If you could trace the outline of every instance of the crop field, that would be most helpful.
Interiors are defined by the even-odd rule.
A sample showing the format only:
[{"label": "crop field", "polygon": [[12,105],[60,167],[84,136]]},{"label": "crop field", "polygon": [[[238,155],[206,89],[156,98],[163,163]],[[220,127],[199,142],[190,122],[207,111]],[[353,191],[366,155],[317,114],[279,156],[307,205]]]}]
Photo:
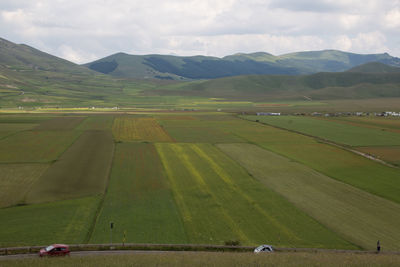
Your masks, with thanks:
[{"label": "crop field", "polygon": [[358,147],[357,150],[362,152],[367,153],[392,164],[395,165],[400,166],[400,146],[386,146],[380,147],[374,146],[372,147]]},{"label": "crop field", "polygon": [[388,250],[400,250],[399,242],[400,236],[399,228],[400,214],[400,205],[376,196],[351,186],[334,180],[303,165],[251,144],[221,144],[217,146],[236,160],[254,176],[267,186],[283,196],[302,210],[346,239],[366,249],[374,250],[376,240],[380,240]]},{"label": "crop field", "polygon": [[113,231],[114,242],[123,242],[124,232],[126,237],[125,242],[138,243],[187,243],[187,239],[184,230],[181,218],[169,187],[169,184],[157,152],[154,145],[142,143],[117,143],[109,186],[105,198],[102,210],[90,241],[92,243],[106,243],[110,242],[110,221],[115,223]]},{"label": "crop field", "polygon": [[47,245],[51,243],[67,243],[72,244],[84,242],[88,232],[99,201],[98,197],[85,198],[47,203],[7,208],[0,209],[0,246],[4,246],[39,245]]},{"label": "crop field", "polygon": [[17,162],[48,162],[54,160],[71,145],[80,134],[80,132],[72,131],[22,131],[0,140],[0,162],[6,162],[10,163]]},{"label": "crop field", "polygon": [[79,130],[111,130],[114,118],[114,116],[110,115],[93,115],[88,117],[76,128]]},{"label": "crop field", "polygon": [[160,116],[158,120],[162,126],[168,133],[176,142],[185,143],[218,143],[243,142],[243,139],[237,136],[233,133],[233,129],[237,126],[237,122],[241,122],[238,120],[221,120],[223,121],[215,120],[209,120],[203,117],[203,119],[200,117],[194,120],[192,119],[180,119],[176,120],[166,119]]},{"label": "crop field", "polygon": [[42,130],[46,131],[57,130],[57,131],[72,130],[76,128],[85,118],[84,116],[78,117],[63,116],[59,116],[53,118],[49,120],[46,120],[39,124],[35,129],[36,130]]},{"label": "crop field", "polygon": [[0,208],[7,207],[15,205],[24,203],[25,196],[30,189],[32,185],[44,172],[48,168],[49,164],[0,164]]},{"label": "crop field", "polygon": [[161,142],[168,142],[172,141],[172,139],[157,122],[154,118],[126,116],[121,117],[116,117],[113,124],[112,130],[115,140],[127,142],[132,141],[138,141]]},{"label": "crop field", "polygon": [[348,124],[339,123],[332,121],[317,119],[317,118],[293,116],[245,116],[246,119],[255,120],[275,126],[299,132],[338,143],[353,146],[377,146],[400,145],[400,134],[378,129],[356,126]]},{"label": "crop field", "polygon": [[400,119],[395,117],[379,117],[366,116],[362,117],[332,117],[328,119],[330,120],[341,123],[345,123],[358,126],[372,128],[376,128],[382,130],[386,130],[400,133]]},{"label": "crop field", "polygon": [[0,114],[0,246],[37,245],[60,242],[69,243],[110,243],[110,222],[114,223],[112,242],[145,243],[221,244],[235,242],[245,245],[271,244],[278,247],[308,247],[342,249],[374,249],[378,239],[385,250],[400,250],[400,169],[385,165],[335,145],[324,143],[320,139],[351,146],[356,150],[372,154],[392,164],[400,164],[400,135],[397,131],[397,119],[382,120],[375,118],[331,118],[294,117],[238,116],[220,112],[115,111],[76,111],[80,114]]},{"label": "crop field", "polygon": [[[268,240],[272,243],[290,247],[294,246],[307,247],[311,246],[322,247],[338,246],[352,248],[353,246],[294,207],[282,197],[253,179],[246,171],[212,145],[208,144],[157,144],[156,146],[166,171],[175,199],[180,211],[189,242],[194,243],[209,243],[220,244],[230,240],[236,240],[245,245],[256,244]],[[312,233],[308,229],[313,229]]]},{"label": "crop field", "polygon": [[336,147],[323,144],[299,144],[295,146],[286,144],[272,144],[262,143],[261,146],[265,148],[308,166],[330,177],[359,188],[371,193],[396,202],[400,204],[400,196],[399,192],[400,188],[400,170],[388,167],[381,164]]},{"label": "crop field", "polygon": [[33,184],[32,188],[25,198],[26,203],[31,203],[46,202],[65,199],[94,195],[103,193],[105,189],[112,160],[114,145],[110,131],[88,131],[83,133],[73,145],[61,156],[59,160],[52,164],[36,183]]}]

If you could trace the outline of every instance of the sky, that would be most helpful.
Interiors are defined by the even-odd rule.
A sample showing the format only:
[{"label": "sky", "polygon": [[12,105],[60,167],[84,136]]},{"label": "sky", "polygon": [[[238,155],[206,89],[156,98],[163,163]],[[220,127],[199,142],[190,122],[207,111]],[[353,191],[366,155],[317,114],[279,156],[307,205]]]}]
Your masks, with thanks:
[{"label": "sky", "polygon": [[89,62],[119,52],[131,54],[162,54],[188,56],[201,55],[221,57],[237,53],[267,52],[276,55],[294,52],[333,49],[363,54],[387,52],[393,56],[400,57],[400,0],[212,0],[78,0],[0,0],[0,37],[16,43],[23,43],[48,53],[80,64]]}]

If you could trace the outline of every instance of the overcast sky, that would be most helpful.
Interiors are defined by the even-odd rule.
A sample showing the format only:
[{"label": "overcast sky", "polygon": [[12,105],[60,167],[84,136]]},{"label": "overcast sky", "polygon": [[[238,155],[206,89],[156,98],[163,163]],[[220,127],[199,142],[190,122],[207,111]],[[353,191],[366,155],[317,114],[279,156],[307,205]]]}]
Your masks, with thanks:
[{"label": "overcast sky", "polygon": [[387,53],[400,58],[400,0],[212,0],[46,0],[0,0],[0,37],[18,43],[24,43],[49,53],[77,63],[86,63],[119,52],[134,54],[159,54],[223,56],[240,52],[252,52],[263,51],[278,55],[286,53],[309,50],[335,49],[358,53]]}]

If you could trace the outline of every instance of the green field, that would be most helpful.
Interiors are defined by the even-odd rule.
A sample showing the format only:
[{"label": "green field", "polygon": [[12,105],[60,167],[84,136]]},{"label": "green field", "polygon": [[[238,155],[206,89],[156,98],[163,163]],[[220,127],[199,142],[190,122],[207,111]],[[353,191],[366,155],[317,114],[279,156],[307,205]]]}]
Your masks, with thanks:
[{"label": "green field", "polygon": [[270,188],[283,196],[296,206],[349,241],[366,249],[374,250],[376,241],[380,239],[388,250],[399,250],[400,246],[398,242],[400,235],[398,224],[400,220],[400,205],[340,182],[334,180],[303,165],[263,149],[257,146],[248,144],[221,144],[217,146],[236,160],[254,176]]},{"label": "green field", "polygon": [[198,116],[186,118],[180,118],[174,119],[168,118],[164,118],[160,116],[158,120],[162,126],[176,142],[185,143],[219,143],[244,142],[241,138],[232,133],[236,125],[236,121],[232,116],[225,117],[223,115],[221,120],[215,119],[220,116]]},{"label": "green field", "polygon": [[[236,240],[245,245],[253,245],[265,242],[291,247],[295,246],[306,247],[327,247],[336,246],[350,248],[354,247],[306,215],[295,208],[279,195],[265,187],[255,180],[243,169],[228,157],[209,144],[156,144],[157,148],[167,173],[173,193],[183,219],[185,229],[190,243],[207,243],[222,244],[226,241]],[[313,229],[312,233],[308,229]]]},{"label": "green field", "polygon": [[6,247],[29,245],[47,245],[51,243],[81,243],[85,241],[98,203],[98,197],[86,198],[31,205],[0,209],[0,246]]},{"label": "green field", "polygon": [[400,134],[372,128],[356,126],[348,124],[338,123],[333,121],[323,120],[311,117],[289,116],[245,116],[244,118],[255,121],[255,120],[259,120],[260,122],[313,136],[342,144],[353,146],[377,146],[400,145]]},{"label": "green field", "polygon": [[0,162],[14,163],[15,162],[47,162],[55,160],[73,143],[80,134],[80,132],[72,131],[35,131],[22,131],[8,137],[0,140]]},{"label": "green field", "polygon": [[114,116],[110,115],[93,115],[88,117],[76,128],[79,130],[111,130],[114,118]]},{"label": "green field", "polygon": [[106,187],[113,154],[114,145],[110,131],[88,131],[83,133],[73,145],[53,164],[48,169],[32,187],[25,199],[26,203],[31,203],[46,202],[65,199],[94,195],[103,193]]},{"label": "green field", "polygon": [[177,209],[162,165],[154,146],[152,144],[138,143],[125,143],[116,145],[116,148],[109,186],[105,197],[103,206],[90,241],[92,243],[105,243],[110,242],[110,222],[114,222],[115,226],[113,232],[114,242],[123,242],[124,232],[125,234],[125,242],[136,243],[187,243],[187,239],[184,230],[181,218]]},{"label": "green field", "polygon": [[32,184],[34,184],[50,165],[46,164],[0,164],[0,207],[6,207],[24,203],[25,196],[31,188]]},{"label": "green field", "polygon": [[[110,243],[110,222],[114,223],[113,242],[146,243],[223,244],[227,242],[238,242],[243,245],[256,245],[263,243],[284,247],[310,247],[344,249],[373,249],[378,239],[390,250],[398,250],[400,211],[400,171],[338,147],[321,142],[317,138],[237,117],[228,113],[216,112],[149,112],[85,113],[77,108],[79,115],[41,114],[0,115],[0,123],[9,134],[0,139],[0,186],[7,189],[0,191],[0,215],[2,219],[0,226],[8,230],[0,230],[0,246],[45,244],[57,242],[76,243]],[[377,131],[377,141],[371,145],[357,149],[380,149],[388,158],[395,159],[397,145],[380,146],[383,136],[400,135],[395,132],[396,121],[384,122],[386,131],[380,130],[377,121],[359,123],[355,126],[348,121],[335,122],[312,118],[299,118],[305,120],[311,120],[315,129],[328,123],[348,129],[340,133],[340,138],[348,138],[348,143],[355,143],[355,133],[366,131],[363,142],[371,143]],[[59,235],[44,233],[48,223],[53,230],[58,223],[63,230]],[[24,213],[30,226],[22,225]],[[33,219],[30,214],[38,214]]]}]

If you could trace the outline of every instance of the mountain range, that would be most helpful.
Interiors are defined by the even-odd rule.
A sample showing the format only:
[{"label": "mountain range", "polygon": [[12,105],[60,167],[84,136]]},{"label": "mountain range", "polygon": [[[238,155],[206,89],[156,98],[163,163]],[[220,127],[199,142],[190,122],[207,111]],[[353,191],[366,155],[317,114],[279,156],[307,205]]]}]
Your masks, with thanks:
[{"label": "mountain range", "polygon": [[[273,101],[309,99],[328,100],[400,97],[400,76],[399,59],[386,54],[360,55],[330,50],[315,52],[302,52],[277,57],[266,53],[238,54],[220,59],[200,56],[192,57],[164,56],[160,55],[136,56],[119,53],[101,60],[83,65],[79,65],[43,52],[29,46],[0,39],[0,107],[31,106],[126,106],[149,107],[172,101],[191,99],[217,98],[256,101]],[[215,78],[204,79],[210,76]]]},{"label": "mountain range", "polygon": [[326,50],[322,51],[299,52],[276,56],[263,52],[247,54],[241,53],[220,58],[214,57],[198,56],[186,57],[163,55],[131,55],[123,53],[118,53],[83,65],[93,70],[117,77],[142,78],[152,78],[177,80],[198,79],[212,79],[224,77],[255,74],[284,75],[298,75],[311,74],[319,72],[342,72],[362,64],[373,62],[377,62],[396,67],[400,67],[400,58],[393,57],[386,53],[382,54],[372,54],[364,55],[345,52],[334,50]]}]

